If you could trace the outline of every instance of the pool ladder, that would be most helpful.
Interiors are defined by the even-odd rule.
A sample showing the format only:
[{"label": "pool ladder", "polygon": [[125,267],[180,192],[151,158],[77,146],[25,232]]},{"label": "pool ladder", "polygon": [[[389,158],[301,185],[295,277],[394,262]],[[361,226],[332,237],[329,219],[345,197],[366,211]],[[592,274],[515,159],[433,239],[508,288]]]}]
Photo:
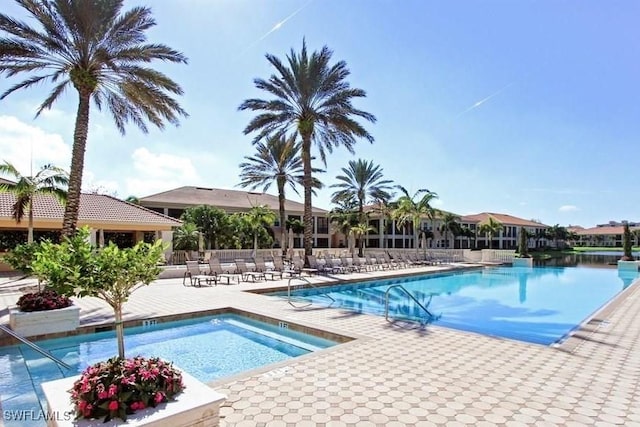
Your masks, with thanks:
[{"label": "pool ladder", "polygon": [[22,336],[16,333],[11,329],[5,326],[0,324],[0,330],[1,330],[23,343],[35,351],[48,358],[59,365],[69,370],[73,369],[69,365],[52,355],[48,352],[34,343]]},{"label": "pool ladder", "polygon": [[[288,291],[287,295],[288,299],[288,303],[292,306],[296,308],[304,308],[313,304],[310,302],[304,305],[298,306],[294,305],[294,300],[291,293],[291,282],[294,280],[299,280],[304,282],[310,287],[316,289],[320,288],[316,286],[307,279],[303,277],[291,277],[288,282]],[[331,304],[335,303],[335,299],[329,295],[325,293],[318,294],[331,300]]]},{"label": "pool ladder", "polygon": [[430,295],[428,302],[424,305],[410,292],[403,286],[399,284],[390,286],[385,293],[385,319],[389,322],[389,299],[390,291],[397,288],[404,292],[407,296],[415,302],[417,306],[421,308],[429,317],[428,322],[438,319],[440,316],[435,315],[429,311],[427,307],[430,305],[433,294]]}]

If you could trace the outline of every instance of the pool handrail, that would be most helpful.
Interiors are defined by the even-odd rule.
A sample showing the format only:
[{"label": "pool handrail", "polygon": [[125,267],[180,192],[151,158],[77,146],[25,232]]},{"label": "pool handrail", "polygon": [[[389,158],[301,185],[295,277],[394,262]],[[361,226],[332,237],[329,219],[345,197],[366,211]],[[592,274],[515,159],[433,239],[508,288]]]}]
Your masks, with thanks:
[{"label": "pool handrail", "polygon": [[[389,322],[389,295],[391,290],[395,288],[399,288],[408,296],[429,316],[430,320],[439,318],[433,314],[411,293],[403,286],[400,284],[396,284],[388,287],[385,293],[385,319]],[[430,303],[431,299],[429,299],[429,303],[427,303],[427,307]],[[430,296],[433,297],[433,294]]]},{"label": "pool handrail", "polygon": [[[299,276],[297,277],[291,277],[288,282],[287,290],[288,303],[292,306],[296,308],[305,308],[313,304],[310,302],[303,306],[297,306],[293,304],[291,292],[291,280],[299,280],[304,282],[312,288],[318,289],[320,288],[316,286],[304,277]],[[322,293],[318,296],[324,296],[332,301],[331,305],[337,301],[332,297],[326,293]]]},{"label": "pool handrail", "polygon": [[0,330],[1,330],[23,343],[35,351],[39,353],[68,370],[72,370],[72,367],[67,364],[49,353],[49,352],[38,346],[26,338],[16,333],[11,329],[1,324],[0,325]]}]

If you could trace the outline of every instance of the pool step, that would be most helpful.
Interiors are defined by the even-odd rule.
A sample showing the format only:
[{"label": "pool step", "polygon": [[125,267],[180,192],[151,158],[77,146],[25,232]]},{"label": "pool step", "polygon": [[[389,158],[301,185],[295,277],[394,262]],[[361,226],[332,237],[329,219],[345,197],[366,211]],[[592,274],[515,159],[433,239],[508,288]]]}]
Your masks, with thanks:
[{"label": "pool step", "polygon": [[319,347],[291,337],[285,336],[275,332],[268,331],[264,329],[258,327],[252,326],[242,322],[232,319],[224,319],[224,322],[243,329],[266,336],[285,343],[310,351],[315,351],[323,349],[323,347]]}]

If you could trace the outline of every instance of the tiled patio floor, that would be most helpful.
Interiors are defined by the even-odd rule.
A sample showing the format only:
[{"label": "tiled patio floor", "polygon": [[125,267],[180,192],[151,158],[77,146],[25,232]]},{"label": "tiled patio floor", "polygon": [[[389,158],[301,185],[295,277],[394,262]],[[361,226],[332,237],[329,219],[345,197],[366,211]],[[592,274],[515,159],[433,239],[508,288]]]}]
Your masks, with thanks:
[{"label": "tiled patio floor", "polygon": [[[329,329],[359,338],[351,342],[303,357],[268,371],[215,383],[213,387],[229,397],[221,412],[223,426],[293,426],[316,425],[338,426],[525,425],[617,425],[640,426],[640,285],[631,286],[612,308],[589,324],[565,345],[555,348],[483,336],[429,325],[425,328],[405,323],[392,324],[379,317],[314,306],[297,310],[280,298],[241,292],[264,284],[248,284],[202,288],[183,287],[179,279],[160,280],[134,293],[126,306],[127,318],[139,318],[225,307],[234,307],[322,329]],[[112,317],[111,310],[98,300],[87,298],[80,301],[83,324],[106,321]],[[0,295],[0,304],[13,303],[18,295],[6,293]]]}]

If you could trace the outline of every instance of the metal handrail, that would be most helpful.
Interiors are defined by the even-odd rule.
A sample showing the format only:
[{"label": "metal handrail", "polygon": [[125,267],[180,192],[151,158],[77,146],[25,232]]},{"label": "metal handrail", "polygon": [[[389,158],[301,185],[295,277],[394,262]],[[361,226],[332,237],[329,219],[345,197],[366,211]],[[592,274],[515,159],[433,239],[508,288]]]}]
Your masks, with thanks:
[{"label": "metal handrail", "polygon": [[[299,280],[304,282],[312,288],[317,289],[321,289],[316,286],[307,279],[303,277],[291,277],[288,282],[288,291],[287,295],[288,299],[288,303],[292,306],[296,308],[303,308],[312,305],[312,302],[302,306],[297,306],[293,304],[291,292],[291,282],[294,280]],[[331,300],[333,303],[337,301],[329,295],[325,293],[322,293],[318,296],[323,296]]]},{"label": "metal handrail", "polygon": [[9,335],[15,338],[37,352],[48,358],[63,367],[69,370],[72,370],[72,367],[67,364],[59,359],[52,355],[47,351],[38,346],[29,340],[16,333],[12,330],[3,325],[0,324],[0,329]]},{"label": "metal handrail", "polygon": [[[438,318],[433,314],[412,294],[403,286],[399,284],[390,286],[385,293],[385,319],[389,322],[389,295],[391,290],[395,288],[399,288],[408,296],[432,319]],[[427,304],[428,307],[434,294],[431,294],[429,301]]]}]

